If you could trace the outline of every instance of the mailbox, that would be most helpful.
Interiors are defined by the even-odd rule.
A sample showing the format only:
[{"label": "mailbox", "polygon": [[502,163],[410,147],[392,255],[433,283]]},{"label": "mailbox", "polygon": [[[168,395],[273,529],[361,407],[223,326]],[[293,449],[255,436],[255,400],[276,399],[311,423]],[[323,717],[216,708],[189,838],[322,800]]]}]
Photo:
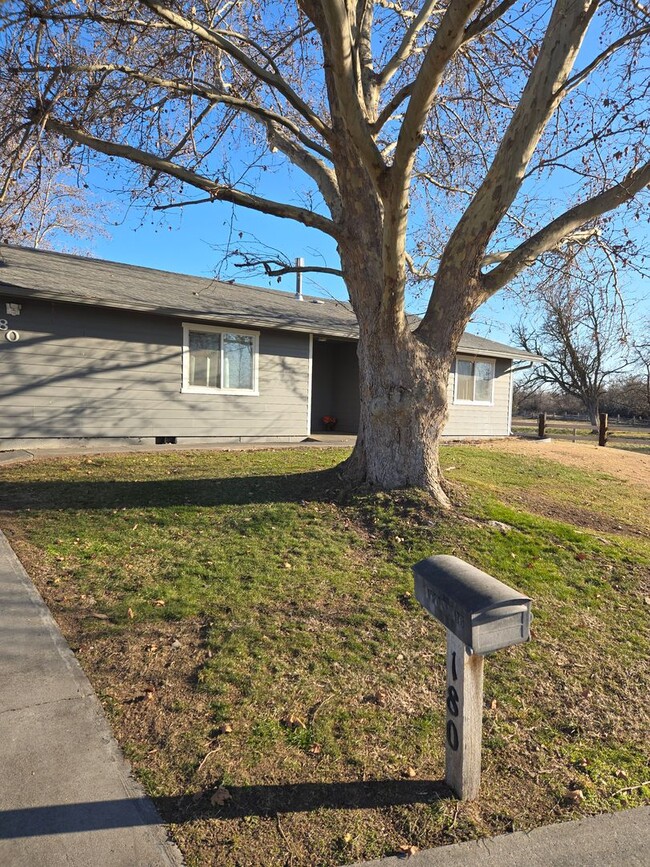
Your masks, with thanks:
[{"label": "mailbox", "polygon": [[502,582],[454,556],[441,555],[424,559],[413,566],[415,582],[415,596],[422,606],[465,644],[474,653],[483,655],[508,646],[528,641],[530,637],[531,599],[506,585]]}]

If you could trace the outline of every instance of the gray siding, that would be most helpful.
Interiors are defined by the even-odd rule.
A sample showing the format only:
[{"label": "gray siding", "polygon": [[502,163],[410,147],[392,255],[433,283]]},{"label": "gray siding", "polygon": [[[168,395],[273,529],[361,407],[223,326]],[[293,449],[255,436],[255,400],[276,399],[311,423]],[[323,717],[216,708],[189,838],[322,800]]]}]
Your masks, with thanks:
[{"label": "gray siding", "polygon": [[[198,394],[181,392],[182,321],[159,316],[91,308],[62,303],[31,300],[3,295],[0,299],[0,317],[21,334],[19,342],[11,343],[0,333],[0,438],[95,437],[300,437],[308,434],[309,336],[304,334],[262,330],[259,343],[259,395]],[[5,314],[7,300],[23,305],[19,316]]]},{"label": "gray siding", "polygon": [[454,402],[455,370],[451,371],[448,384],[449,418],[443,434],[446,437],[460,438],[509,436],[510,430],[510,419],[511,359],[495,359],[495,379],[492,405],[459,404]]}]

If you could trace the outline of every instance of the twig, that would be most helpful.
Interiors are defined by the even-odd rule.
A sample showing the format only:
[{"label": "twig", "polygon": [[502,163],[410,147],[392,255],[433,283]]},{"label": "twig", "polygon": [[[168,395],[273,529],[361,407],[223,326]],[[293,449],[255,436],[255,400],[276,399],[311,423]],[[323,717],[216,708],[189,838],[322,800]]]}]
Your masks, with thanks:
[{"label": "twig", "polygon": [[206,762],[211,755],[218,751],[218,747],[211,750],[207,753],[197,769],[197,774],[201,771]]},{"label": "twig", "polygon": [[632,791],[642,788],[646,786],[650,786],[650,780],[649,780],[637,785],[620,789],[612,793],[609,797],[614,797],[620,794]]}]

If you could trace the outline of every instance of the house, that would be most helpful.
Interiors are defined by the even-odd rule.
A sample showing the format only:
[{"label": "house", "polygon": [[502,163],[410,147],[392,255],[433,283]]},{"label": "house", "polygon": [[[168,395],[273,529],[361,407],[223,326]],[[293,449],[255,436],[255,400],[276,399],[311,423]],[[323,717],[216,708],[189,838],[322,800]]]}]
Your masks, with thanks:
[{"label": "house", "polygon": [[[69,255],[7,246],[0,249],[0,448],[42,444],[61,439],[199,442],[298,441],[323,429],[322,416],[336,416],[338,432],[356,432],[359,410],[356,319],[348,304]],[[450,412],[446,437],[504,437],[510,433],[513,359],[536,359],[527,352],[465,333],[449,383]]]}]

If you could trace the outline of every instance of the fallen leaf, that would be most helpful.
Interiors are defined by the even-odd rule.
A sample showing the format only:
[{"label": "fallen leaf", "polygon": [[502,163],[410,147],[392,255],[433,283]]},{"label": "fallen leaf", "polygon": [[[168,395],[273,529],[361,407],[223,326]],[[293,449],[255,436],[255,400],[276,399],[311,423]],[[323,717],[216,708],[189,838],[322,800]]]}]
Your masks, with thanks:
[{"label": "fallen leaf", "polygon": [[498,705],[498,703],[496,699],[492,699],[490,703],[490,709],[492,710],[496,710]]},{"label": "fallen leaf", "polygon": [[224,787],[220,786],[214,790],[210,798],[210,803],[214,806],[223,806],[227,800],[231,799],[231,795],[229,791]]},{"label": "fallen leaf", "polygon": [[133,609],[129,607],[127,611],[128,616],[131,620],[132,619],[134,618],[134,614]]},{"label": "fallen leaf", "polygon": [[164,607],[166,603],[164,599],[158,599],[153,602],[154,607]]},{"label": "fallen leaf", "polygon": [[322,752],[322,746],[317,743],[313,743],[309,749],[309,752],[314,755],[320,755]]},{"label": "fallen leaf", "polygon": [[349,844],[352,840],[352,834],[348,833],[345,833],[342,838],[344,843]]},{"label": "fallen leaf", "polygon": [[570,804],[576,805],[584,800],[584,794],[582,790],[578,788],[579,789],[567,789],[565,796],[565,801]]},{"label": "fallen leaf", "polygon": [[136,530],[138,527],[139,526],[137,522],[132,528],[132,531]]},{"label": "fallen leaf", "polygon": [[645,598],[644,596],[644,602],[646,605],[650,605],[650,596],[646,596]]},{"label": "fallen leaf", "polygon": [[176,639],[172,642],[171,647],[175,649],[180,649],[182,646],[181,642],[177,639]]},{"label": "fallen leaf", "polygon": [[406,771],[406,776],[410,778],[415,778],[417,774],[416,775],[416,770],[412,767],[409,766]]},{"label": "fallen leaf", "polygon": [[581,552],[581,553],[576,554],[575,558],[577,561],[582,562],[586,560],[587,559],[587,555],[586,554]]},{"label": "fallen leaf", "polygon": [[284,568],[289,570],[292,569],[292,564],[288,562],[286,562],[282,565],[284,565]]},{"label": "fallen leaf", "polygon": [[233,732],[233,728],[231,724],[229,723],[224,723],[219,727],[218,732],[221,734],[226,734],[231,733]]},{"label": "fallen leaf", "polygon": [[96,619],[102,620],[106,620],[106,621],[110,619],[108,615],[101,613],[92,613],[91,616]]},{"label": "fallen leaf", "polygon": [[419,849],[417,846],[406,844],[404,844],[399,846],[399,851],[408,857],[410,857],[418,853]]},{"label": "fallen leaf", "polygon": [[386,706],[387,701],[386,694],[380,689],[373,694],[373,699],[378,706],[382,707]]}]

